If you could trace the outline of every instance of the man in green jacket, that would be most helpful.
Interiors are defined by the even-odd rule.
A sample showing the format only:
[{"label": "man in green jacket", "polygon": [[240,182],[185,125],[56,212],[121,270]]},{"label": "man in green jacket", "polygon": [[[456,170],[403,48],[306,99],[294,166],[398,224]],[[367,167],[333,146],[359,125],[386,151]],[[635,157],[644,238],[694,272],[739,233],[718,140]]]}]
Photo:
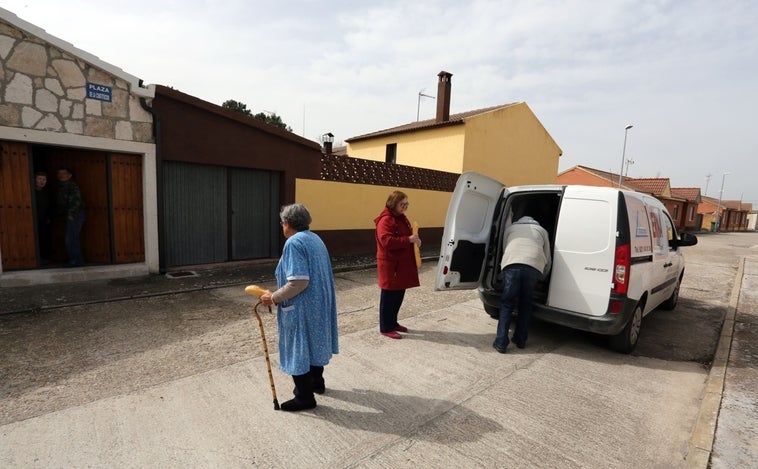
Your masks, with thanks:
[{"label": "man in green jacket", "polygon": [[68,258],[65,267],[73,267],[85,265],[84,259],[81,248],[80,239],[81,230],[85,219],[84,210],[84,204],[79,187],[72,179],[72,174],[68,168],[58,168],[57,175],[59,186],[57,193],[57,205],[59,214],[65,216],[66,224],[66,232],[65,241]]}]

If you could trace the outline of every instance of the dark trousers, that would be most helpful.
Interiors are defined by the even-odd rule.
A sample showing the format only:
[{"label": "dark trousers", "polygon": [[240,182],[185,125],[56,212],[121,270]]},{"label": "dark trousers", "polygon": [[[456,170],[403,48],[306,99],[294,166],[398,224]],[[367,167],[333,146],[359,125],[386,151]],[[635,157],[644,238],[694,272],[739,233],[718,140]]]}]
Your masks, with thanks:
[{"label": "dark trousers", "polygon": [[293,380],[295,384],[294,394],[297,399],[304,402],[310,402],[314,400],[314,389],[321,389],[322,394],[325,386],[323,376],[324,366],[310,366],[309,372],[301,375],[293,375]]},{"label": "dark trousers", "polygon": [[406,290],[386,290],[382,289],[381,291],[379,308],[380,318],[380,332],[388,332],[393,331],[398,324],[397,319],[399,311],[403,301]]},{"label": "dark trousers", "polygon": [[68,258],[67,265],[84,265],[84,259],[80,242],[80,233],[85,219],[84,212],[80,211],[74,218],[73,220],[66,218],[66,230],[65,241]]},{"label": "dark trousers", "polygon": [[52,243],[52,234],[51,223],[44,221],[38,221],[38,232],[39,254],[42,261],[46,261],[51,259]]},{"label": "dark trousers", "polygon": [[500,274],[503,281],[503,291],[501,295],[499,318],[495,343],[498,347],[505,348],[509,343],[508,333],[512,314],[517,305],[518,313],[516,327],[514,332],[513,339],[517,344],[525,344],[528,336],[528,328],[532,311],[532,298],[534,290],[541,274],[538,270],[530,266],[522,264],[514,264],[506,267]]}]

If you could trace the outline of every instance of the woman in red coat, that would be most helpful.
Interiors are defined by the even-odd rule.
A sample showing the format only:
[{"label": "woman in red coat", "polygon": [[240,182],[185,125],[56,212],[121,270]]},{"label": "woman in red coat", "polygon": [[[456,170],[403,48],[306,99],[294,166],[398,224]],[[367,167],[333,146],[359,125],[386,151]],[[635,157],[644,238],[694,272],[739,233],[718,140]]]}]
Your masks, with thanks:
[{"label": "woman in red coat", "polygon": [[407,195],[400,191],[394,191],[388,197],[385,208],[374,221],[376,225],[377,257],[378,282],[381,292],[379,309],[380,313],[380,334],[397,340],[403,337],[397,332],[407,332],[407,328],[397,322],[398,313],[403,301],[405,289],[420,286],[413,248],[414,243],[421,247],[421,240],[418,236],[413,234],[411,225],[405,214],[409,204]]}]

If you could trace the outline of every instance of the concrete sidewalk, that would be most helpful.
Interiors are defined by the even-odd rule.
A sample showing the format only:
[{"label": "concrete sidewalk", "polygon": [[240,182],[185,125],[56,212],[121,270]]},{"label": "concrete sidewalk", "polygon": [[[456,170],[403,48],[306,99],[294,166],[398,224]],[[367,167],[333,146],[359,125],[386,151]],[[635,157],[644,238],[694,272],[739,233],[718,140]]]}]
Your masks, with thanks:
[{"label": "concrete sidewalk", "polygon": [[[405,322],[411,331],[398,342],[379,336],[373,328],[343,335],[340,353],[326,369],[327,390],[314,411],[291,414],[273,409],[264,359],[258,358],[132,392],[0,426],[0,467],[451,467],[684,467],[684,451],[694,421],[705,372],[698,364],[668,361],[599,352],[596,347],[583,341],[563,342],[547,334],[535,334],[528,348],[501,356],[490,348],[495,321],[487,317],[478,299],[416,316]],[[275,370],[280,400],[290,398],[292,379]],[[638,382],[653,383],[640,388]]]},{"label": "concrete sidewalk", "polygon": [[[313,467],[434,467],[453,464],[468,467],[709,467],[750,467],[758,457],[758,391],[758,288],[758,259],[747,258],[740,266],[713,366],[708,373],[697,364],[611,354],[598,357],[596,349],[585,343],[563,343],[548,335],[534,338],[535,347],[502,356],[489,347],[495,322],[486,316],[477,300],[412,317],[405,341],[388,341],[369,329],[341,335],[341,352],[327,368],[327,394],[318,397],[319,407],[312,412],[295,414],[273,411],[264,359],[258,358],[0,426],[0,466],[5,467],[222,467],[290,467],[296,464]],[[205,269],[196,277],[151,276],[132,279],[0,289],[0,311],[30,311],[212,288],[243,297],[239,285],[271,282],[274,263]],[[333,262],[336,272],[371,266],[371,259],[348,258]],[[291,378],[274,369],[280,403],[290,397]],[[639,381],[656,383],[655,389],[637,387]],[[576,433],[582,434],[582,445],[576,445]],[[704,393],[692,394],[689,389],[704,389]]]},{"label": "concrete sidewalk", "polygon": [[[708,450],[708,431],[713,444],[710,456],[712,468],[756,467],[758,463],[758,258],[745,258],[736,280],[718,348],[711,371],[700,416],[709,420],[706,433],[701,437],[699,451]],[[692,441],[697,441],[698,435],[694,432]],[[705,454],[699,456],[705,463]]]}]

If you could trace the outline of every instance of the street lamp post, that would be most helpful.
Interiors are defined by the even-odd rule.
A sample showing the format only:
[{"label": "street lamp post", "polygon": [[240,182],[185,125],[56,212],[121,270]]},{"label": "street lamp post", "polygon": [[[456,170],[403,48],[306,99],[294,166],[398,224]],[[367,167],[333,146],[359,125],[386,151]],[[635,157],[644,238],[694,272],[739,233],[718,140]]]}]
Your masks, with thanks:
[{"label": "street lamp post", "polygon": [[621,169],[619,174],[619,178],[618,187],[621,188],[623,176],[624,167],[625,159],[625,151],[627,139],[627,134],[629,129],[633,127],[634,126],[630,124],[625,127],[624,145],[623,143],[623,146],[621,164]]},{"label": "street lamp post", "polygon": [[722,176],[722,181],[717,207],[715,218],[715,223],[714,228],[716,232],[720,232],[720,223],[721,219],[720,214],[720,210],[723,193],[724,184],[725,176],[731,174],[730,172],[724,172]]}]

